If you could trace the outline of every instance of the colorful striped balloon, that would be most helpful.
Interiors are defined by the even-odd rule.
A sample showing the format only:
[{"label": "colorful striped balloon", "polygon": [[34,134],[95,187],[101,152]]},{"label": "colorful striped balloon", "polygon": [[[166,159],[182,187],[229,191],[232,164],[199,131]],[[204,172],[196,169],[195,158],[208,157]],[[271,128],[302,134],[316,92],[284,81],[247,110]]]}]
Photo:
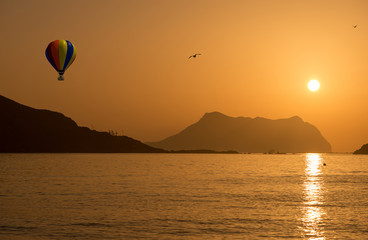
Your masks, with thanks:
[{"label": "colorful striped balloon", "polygon": [[55,40],[48,45],[45,52],[47,58],[50,63],[55,69],[59,74],[58,80],[64,80],[64,79],[63,75],[67,68],[72,64],[75,59],[76,55],[76,50],[74,46],[70,41],[64,40]]}]

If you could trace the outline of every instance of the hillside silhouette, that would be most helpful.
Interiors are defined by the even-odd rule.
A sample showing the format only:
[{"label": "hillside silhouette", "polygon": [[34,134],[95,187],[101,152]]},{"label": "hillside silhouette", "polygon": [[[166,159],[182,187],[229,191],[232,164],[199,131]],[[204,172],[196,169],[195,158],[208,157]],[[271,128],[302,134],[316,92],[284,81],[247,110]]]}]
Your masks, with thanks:
[{"label": "hillside silhouette", "polygon": [[153,142],[147,143],[148,145],[169,150],[204,149],[209,149],[217,151],[221,151],[234,150],[238,152],[264,153],[269,152],[273,153],[280,152],[294,153],[301,152],[331,152],[331,146],[321,134],[317,128],[310,124],[303,121],[300,117],[296,116],[286,119],[271,120],[264,118],[230,117],[218,112],[207,113],[197,122],[177,134],[158,142]]},{"label": "hillside silhouette", "polygon": [[11,152],[15,153],[22,152],[66,152],[70,153],[74,152],[97,153],[126,153],[130,152],[139,153],[164,152],[164,150],[148,146],[139,141],[133,139],[126,136],[114,136],[106,132],[101,132],[90,129],[86,127],[80,127],[71,119],[60,113],[47,110],[41,110],[32,108],[18,103],[0,95],[0,152]]},{"label": "hillside silhouette", "polygon": [[363,144],[361,148],[353,152],[353,154],[368,154],[368,144]]}]

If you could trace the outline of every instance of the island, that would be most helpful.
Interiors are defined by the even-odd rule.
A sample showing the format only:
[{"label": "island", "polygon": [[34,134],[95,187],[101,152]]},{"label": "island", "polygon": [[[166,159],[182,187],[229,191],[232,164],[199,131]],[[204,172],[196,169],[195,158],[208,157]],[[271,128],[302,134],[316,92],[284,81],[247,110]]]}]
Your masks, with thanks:
[{"label": "island", "polygon": [[260,117],[253,118],[247,117],[231,117],[219,112],[211,112],[203,115],[199,121],[189,126],[180,132],[174,135],[157,142],[147,142],[148,145],[159,148],[171,151],[175,151],[183,149],[209,149],[222,152],[231,150],[241,153],[290,153],[313,152],[331,152],[331,144],[325,139],[317,128],[311,124],[303,121],[300,117],[296,116],[284,119],[279,119],[273,120]]},{"label": "island", "polygon": [[368,154],[368,144],[363,144],[361,148],[353,152],[353,154]]}]

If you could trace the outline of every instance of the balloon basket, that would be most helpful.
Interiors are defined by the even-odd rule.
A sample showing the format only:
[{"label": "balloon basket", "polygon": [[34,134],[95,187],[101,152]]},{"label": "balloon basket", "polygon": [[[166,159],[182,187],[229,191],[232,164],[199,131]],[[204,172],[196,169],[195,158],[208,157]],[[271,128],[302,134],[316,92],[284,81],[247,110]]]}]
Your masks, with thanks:
[{"label": "balloon basket", "polygon": [[59,75],[58,79],[59,81],[63,81],[64,79],[65,78],[61,75]]}]

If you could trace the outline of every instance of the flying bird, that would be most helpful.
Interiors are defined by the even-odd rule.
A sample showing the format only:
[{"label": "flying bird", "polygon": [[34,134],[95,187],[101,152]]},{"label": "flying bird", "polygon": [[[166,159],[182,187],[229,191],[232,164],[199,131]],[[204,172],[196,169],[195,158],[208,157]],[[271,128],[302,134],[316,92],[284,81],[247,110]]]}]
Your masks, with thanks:
[{"label": "flying bird", "polygon": [[353,25],[353,28],[357,28],[358,25]]},{"label": "flying bird", "polygon": [[196,55],[201,55],[201,53],[197,53],[195,54],[190,56],[188,59],[193,58],[191,57],[195,58],[198,56]]}]

